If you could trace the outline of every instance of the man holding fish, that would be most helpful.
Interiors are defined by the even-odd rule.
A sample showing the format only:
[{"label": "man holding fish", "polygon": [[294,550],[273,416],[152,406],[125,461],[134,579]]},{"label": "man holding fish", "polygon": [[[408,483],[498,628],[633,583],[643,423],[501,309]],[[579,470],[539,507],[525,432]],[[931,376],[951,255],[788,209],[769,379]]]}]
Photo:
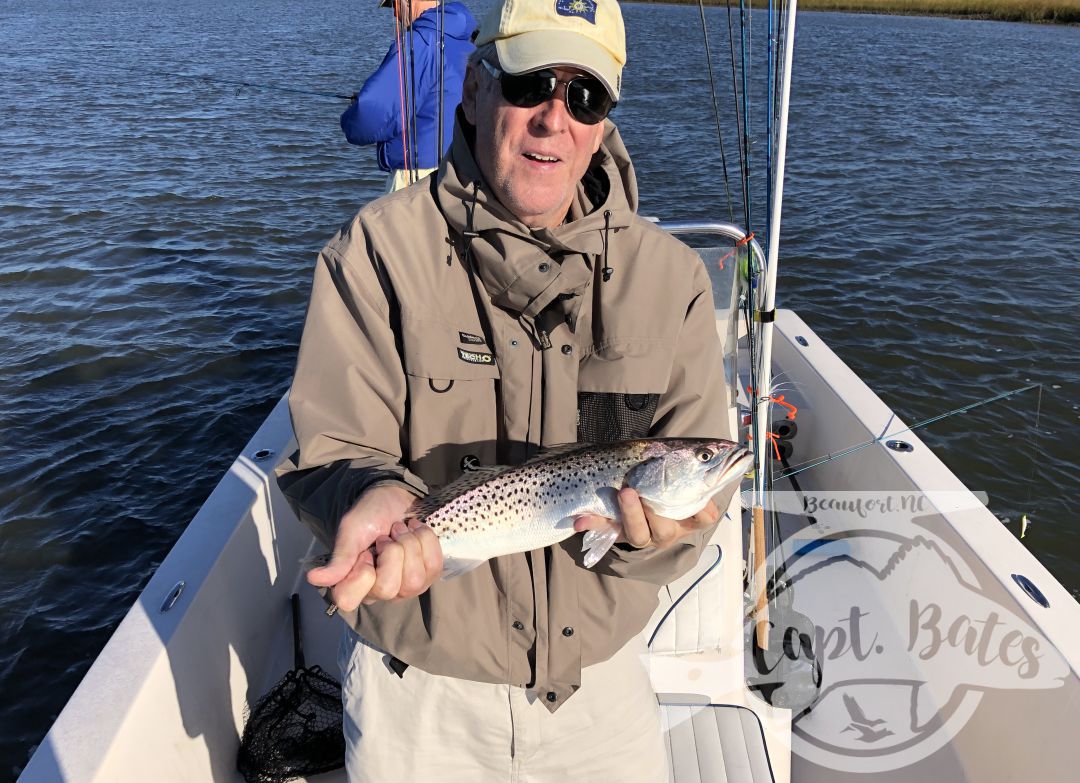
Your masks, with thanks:
[{"label": "man holding fish", "polygon": [[481,25],[467,73],[451,148],[436,175],[365,206],[320,253],[289,403],[300,450],[278,479],[293,507],[333,556],[308,574],[349,625],[341,655],[349,777],[361,781],[667,780],[659,713],[644,664],[641,631],[657,605],[657,590],[692,568],[747,466],[746,451],[730,441],[729,402],[708,274],[693,251],[635,214],[638,186],[617,128],[606,117],[619,98],[626,51],[622,17],[616,0],[500,0]]}]

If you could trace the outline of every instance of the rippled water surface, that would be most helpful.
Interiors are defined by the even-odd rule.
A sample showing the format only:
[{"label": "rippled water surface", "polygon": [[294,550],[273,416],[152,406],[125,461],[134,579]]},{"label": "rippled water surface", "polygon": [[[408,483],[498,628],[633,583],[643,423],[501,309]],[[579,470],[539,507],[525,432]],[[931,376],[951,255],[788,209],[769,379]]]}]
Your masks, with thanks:
[{"label": "rippled water surface", "polygon": [[[382,187],[372,152],[347,146],[336,125],[343,103],[331,97],[226,86],[177,76],[206,75],[318,92],[351,93],[386,51],[392,22],[369,3],[268,0],[85,0],[8,0],[0,9],[0,386],[0,594],[0,780],[16,774],[137,594],[226,467],[288,384],[315,253],[336,228]],[[1033,380],[1044,384],[1037,461],[1033,460],[1034,394],[947,420],[922,434],[971,488],[989,491],[992,509],[1015,530],[1022,512],[1034,521],[1024,542],[1075,593],[1080,587],[1080,529],[1076,523],[1078,272],[1080,185],[1076,129],[1080,126],[1080,34],[1076,29],[933,19],[807,13],[799,19],[779,303],[795,309],[910,423]],[[625,7],[631,55],[617,119],[637,164],[646,215],[728,218],[696,8],[632,5]],[[709,11],[719,76],[730,74],[723,10]],[[719,105],[730,118],[730,93],[723,89]]]}]

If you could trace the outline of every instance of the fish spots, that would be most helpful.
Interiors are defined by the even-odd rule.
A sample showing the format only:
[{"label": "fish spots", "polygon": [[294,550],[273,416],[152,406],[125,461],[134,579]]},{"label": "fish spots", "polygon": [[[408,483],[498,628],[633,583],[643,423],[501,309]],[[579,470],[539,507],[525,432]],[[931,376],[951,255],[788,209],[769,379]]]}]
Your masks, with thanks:
[{"label": "fish spots", "polygon": [[[476,559],[547,546],[568,537],[567,526],[559,523],[569,516],[581,513],[613,513],[611,490],[623,486],[629,473],[647,459],[672,452],[686,445],[697,448],[718,442],[658,439],[609,444],[559,447],[551,453],[514,467],[505,469],[485,468],[471,472],[419,502],[417,515],[440,536],[445,556]],[[720,443],[719,449],[738,448],[733,444]],[[694,484],[691,476],[686,483]]]}]

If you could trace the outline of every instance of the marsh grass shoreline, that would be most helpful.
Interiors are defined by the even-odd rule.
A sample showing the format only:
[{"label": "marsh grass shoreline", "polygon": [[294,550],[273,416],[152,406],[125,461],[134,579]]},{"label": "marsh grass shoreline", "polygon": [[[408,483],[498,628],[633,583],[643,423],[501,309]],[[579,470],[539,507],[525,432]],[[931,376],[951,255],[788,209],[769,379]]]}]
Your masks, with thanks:
[{"label": "marsh grass shoreline", "polygon": [[[1075,25],[1080,24],[1080,0],[798,0],[799,11],[825,11],[923,16],[939,16],[983,20]],[[658,2],[697,5],[699,0],[630,0],[634,2]],[[729,0],[704,0],[706,5],[725,7]],[[753,4],[754,9],[766,7],[765,0],[758,0]],[[733,9],[738,9],[738,0],[730,0]]]}]

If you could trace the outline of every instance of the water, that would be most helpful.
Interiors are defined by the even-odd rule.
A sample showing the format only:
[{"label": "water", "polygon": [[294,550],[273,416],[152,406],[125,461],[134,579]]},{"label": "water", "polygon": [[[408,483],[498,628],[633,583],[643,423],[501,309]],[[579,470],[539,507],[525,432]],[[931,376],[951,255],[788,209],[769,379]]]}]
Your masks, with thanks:
[{"label": "water", "polygon": [[[382,188],[372,152],[347,146],[336,126],[343,103],[330,98],[226,87],[160,73],[204,74],[319,91],[351,93],[381,57],[389,40],[389,15],[347,0],[300,4],[277,0],[89,0],[80,4],[14,0],[0,7],[0,160],[0,424],[0,694],[0,779],[14,777],[126,610],[209,491],[289,382],[315,253],[339,225]],[[1044,384],[1038,463],[1032,461],[1029,429],[1036,405],[1033,394],[946,421],[921,433],[970,487],[989,491],[992,509],[1017,533],[1020,513],[1034,520],[1024,543],[1076,594],[1080,588],[1080,533],[1075,522],[1078,402],[1076,221],[1080,216],[1080,171],[1074,142],[1080,116],[1080,38],[1075,29],[933,19],[807,13],[799,21],[779,304],[796,309],[870,385],[911,422],[1033,380]],[[637,164],[645,215],[725,219],[727,212],[695,7],[626,6],[631,58],[617,119]],[[719,76],[729,73],[723,10],[709,11]]]}]

